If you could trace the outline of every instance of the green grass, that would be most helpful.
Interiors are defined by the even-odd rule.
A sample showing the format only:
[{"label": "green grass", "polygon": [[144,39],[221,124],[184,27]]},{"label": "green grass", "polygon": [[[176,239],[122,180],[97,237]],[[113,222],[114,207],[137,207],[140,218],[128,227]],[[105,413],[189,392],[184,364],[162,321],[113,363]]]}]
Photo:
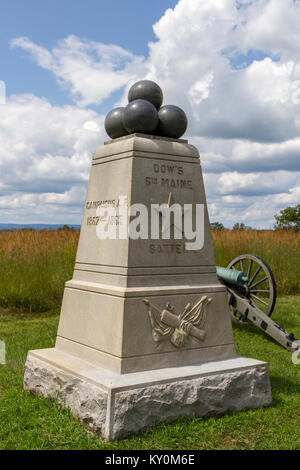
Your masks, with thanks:
[{"label": "green grass", "polygon": [[46,230],[42,231],[28,230],[14,230],[16,231],[4,232],[0,231],[0,303],[1,307],[17,309],[23,312],[41,312],[60,307],[64,288],[64,283],[72,277],[78,240],[79,232],[75,230]]},{"label": "green grass", "polygon": [[[17,309],[24,312],[40,312],[60,308],[65,282],[72,278],[79,235],[79,230],[46,230],[42,231],[28,230],[15,230],[7,232],[0,231],[0,307]],[[212,233],[217,265],[226,266],[232,259],[241,254],[250,253],[260,256],[269,264],[275,276],[279,295],[293,295],[300,294],[300,232],[288,231],[261,231],[251,230],[247,231],[213,230]]]},{"label": "green grass", "polygon": [[[299,366],[294,365],[291,360],[291,353],[281,348],[263,333],[254,327],[234,326],[235,343],[239,354],[267,361],[269,366],[273,398],[273,404],[267,408],[236,413],[217,418],[181,420],[169,425],[159,427],[121,441],[107,442],[85,429],[82,424],[71,416],[69,410],[63,410],[52,400],[39,397],[23,391],[22,383],[27,350],[54,346],[58,320],[58,314],[54,312],[39,314],[25,314],[2,310],[0,314],[0,339],[6,341],[8,365],[0,365],[0,449],[126,449],[130,450],[139,449],[182,449],[186,450],[211,449],[300,449],[299,431],[300,411],[300,387]],[[280,297],[272,318],[291,332],[295,332],[296,337],[300,337],[299,315],[300,309],[300,296]]]}]

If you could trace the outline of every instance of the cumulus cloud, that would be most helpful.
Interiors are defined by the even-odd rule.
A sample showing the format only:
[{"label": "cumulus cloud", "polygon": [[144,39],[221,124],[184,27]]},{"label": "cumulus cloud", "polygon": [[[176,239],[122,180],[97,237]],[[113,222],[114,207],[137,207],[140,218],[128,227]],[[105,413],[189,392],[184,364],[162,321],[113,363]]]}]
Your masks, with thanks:
[{"label": "cumulus cloud", "polygon": [[[174,10],[168,10],[160,21],[153,28],[159,40],[150,45],[149,76],[153,76],[159,80],[167,91],[166,98],[168,102],[177,101],[187,109],[190,119],[190,135],[199,135],[214,138],[239,138],[257,142],[279,142],[294,138],[298,135],[299,130],[295,123],[299,115],[299,109],[293,103],[291,99],[296,68],[299,63],[300,53],[293,47],[294,54],[287,54],[287,50],[298,30],[295,17],[299,18],[299,7],[291,0],[279,1],[275,0],[259,1],[243,3],[230,0],[204,2],[181,0]],[[259,42],[251,40],[252,25],[262,17],[265,25],[265,43],[262,29]],[[272,33],[277,39],[274,43],[270,42],[268,28],[272,24]],[[283,48],[278,48],[278,42],[283,42],[287,31],[289,39]],[[253,60],[247,65],[248,54],[256,50]],[[271,23],[276,9],[276,23]],[[281,9],[284,14],[281,19],[278,13]],[[240,69],[234,61],[237,57]],[[286,31],[288,25],[292,30]]]},{"label": "cumulus cloud", "polygon": [[[0,106],[0,172],[1,176],[0,195],[0,215],[3,221],[6,217],[16,220],[24,217],[24,213],[29,211],[31,219],[46,221],[49,216],[47,205],[52,204],[78,205],[82,206],[91,159],[94,150],[104,140],[103,116],[99,116],[95,111],[69,106],[57,107],[53,106],[45,99],[40,99],[33,95],[13,95],[7,101],[6,106]],[[37,215],[34,209],[38,209]]]},{"label": "cumulus cloud", "polygon": [[292,0],[211,0],[207,3],[196,0],[179,0],[175,8],[167,10],[163,16],[153,27],[157,40],[149,45],[149,56],[145,58],[136,56],[117,45],[109,45],[72,36],[60,40],[51,51],[27,38],[14,38],[11,46],[26,51],[37,64],[54,74],[59,84],[69,92],[74,101],[74,106],[54,107],[47,101],[29,95],[10,97],[7,106],[0,108],[0,136],[3,143],[0,155],[1,186],[0,195],[14,194],[13,199],[21,204],[48,205],[68,204],[69,198],[79,201],[88,176],[90,157],[96,146],[102,144],[104,137],[103,116],[85,107],[101,103],[117,90],[123,90],[123,96],[116,105],[125,104],[128,89],[134,81],[144,78],[156,80],[164,90],[165,104],[172,103],[184,107],[189,119],[188,137],[200,150],[211,216],[229,226],[238,220],[254,226],[271,226],[274,221],[273,215],[288,204],[295,204],[299,201],[300,173],[300,50],[297,46],[300,14],[300,2]]},{"label": "cumulus cloud", "polygon": [[55,75],[58,81],[64,88],[68,89],[78,106],[85,106],[93,104],[100,104],[103,100],[107,98],[115,91],[120,89],[136,76],[143,71],[143,58],[136,56],[130,52],[116,45],[108,45],[101,43],[90,41],[84,41],[73,35],[59,41],[54,49],[49,51],[45,48],[34,44],[29,38],[21,37],[13,39],[11,43],[12,47],[18,47],[28,52],[31,56],[41,67],[50,71]]},{"label": "cumulus cloud", "polygon": [[252,142],[247,140],[235,139],[211,139],[205,138],[193,137],[189,140],[200,150],[202,165],[206,172],[238,171],[241,173],[245,173],[257,171],[266,172],[271,172],[275,170],[296,171],[300,171],[300,161],[299,157],[300,151],[300,140],[297,136],[297,138],[278,143],[268,143]]},{"label": "cumulus cloud", "polygon": [[[282,193],[288,187],[293,187],[299,183],[300,185],[300,172],[288,172],[282,171],[267,173],[252,173],[242,174],[236,171],[232,172],[225,172],[217,176],[217,186],[214,192],[221,195],[244,196],[257,196]],[[233,200],[237,200],[235,197]]]},{"label": "cumulus cloud", "polygon": [[289,172],[283,171],[267,173],[240,173],[234,170],[233,172],[213,173],[206,173],[204,176],[206,191],[209,195],[210,209],[213,207],[213,211],[209,210],[211,219],[222,221],[226,227],[230,227],[237,221],[243,222],[253,227],[262,228],[271,228],[274,223],[274,215],[289,205],[294,205],[299,203],[300,189],[300,172]]}]

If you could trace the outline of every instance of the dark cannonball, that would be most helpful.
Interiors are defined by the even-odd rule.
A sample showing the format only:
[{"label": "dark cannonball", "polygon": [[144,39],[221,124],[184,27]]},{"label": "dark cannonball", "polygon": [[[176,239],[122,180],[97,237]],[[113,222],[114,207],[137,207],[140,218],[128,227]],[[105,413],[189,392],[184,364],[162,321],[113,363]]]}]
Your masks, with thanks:
[{"label": "dark cannonball", "polygon": [[107,133],[112,139],[124,136],[128,134],[128,133],[123,124],[123,117],[124,109],[126,109],[122,107],[118,107],[109,112],[105,120],[105,129]]},{"label": "dark cannonball", "polygon": [[130,133],[140,133],[153,134],[157,128],[158,122],[158,113],[154,105],[148,101],[140,99],[136,99],[138,100],[131,101],[126,107],[123,114],[123,123],[126,130]]},{"label": "dark cannonball", "polygon": [[185,132],[187,128],[188,122],[185,112],[177,106],[173,105],[167,105],[160,108],[158,113],[159,123],[156,131],[157,135],[173,138],[180,138]]},{"label": "dark cannonball", "polygon": [[158,109],[159,109],[163,101],[163,94],[161,89],[155,82],[148,80],[143,80],[134,84],[130,89],[128,95],[128,101],[131,102],[135,100],[140,99],[146,100],[150,102]]}]

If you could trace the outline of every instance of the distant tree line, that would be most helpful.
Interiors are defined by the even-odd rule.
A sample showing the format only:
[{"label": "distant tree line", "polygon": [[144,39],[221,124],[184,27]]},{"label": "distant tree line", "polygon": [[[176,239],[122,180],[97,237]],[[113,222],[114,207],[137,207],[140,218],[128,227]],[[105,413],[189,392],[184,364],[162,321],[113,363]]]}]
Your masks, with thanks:
[{"label": "distant tree line", "polygon": [[[232,229],[233,230],[252,230],[252,227],[248,226],[243,223],[236,222],[238,223],[235,223]],[[224,230],[225,228],[223,224],[219,222],[214,222],[210,224],[211,229],[214,230]]]},{"label": "distant tree line", "polygon": [[59,231],[62,230],[69,230],[74,231],[75,229],[75,228],[71,226],[65,224],[65,226],[64,224],[61,228],[60,226],[57,230]]},{"label": "distant tree line", "polygon": [[[280,213],[274,216],[276,221],[273,228],[276,230],[283,230],[283,229],[287,230],[300,231],[300,204],[295,205],[297,206],[292,207],[288,207],[280,211]],[[245,225],[244,223],[236,222],[233,226],[232,230],[237,230],[241,231],[246,230],[252,230],[252,227]],[[225,228],[223,224],[219,222],[214,222],[210,224],[211,230],[224,230]]]}]

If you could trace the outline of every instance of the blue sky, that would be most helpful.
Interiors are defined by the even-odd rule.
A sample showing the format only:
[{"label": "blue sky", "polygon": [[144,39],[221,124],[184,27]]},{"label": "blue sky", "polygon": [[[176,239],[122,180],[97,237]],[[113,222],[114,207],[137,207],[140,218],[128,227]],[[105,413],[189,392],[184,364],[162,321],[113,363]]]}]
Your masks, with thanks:
[{"label": "blue sky", "polygon": [[300,203],[300,65],[299,38],[300,0],[181,0],[127,1],[31,0],[12,0],[2,3],[0,21],[0,79],[6,83],[6,103],[0,103],[0,223],[80,223],[88,178],[92,153],[107,139],[103,124],[106,114],[112,107],[126,104],[127,91],[133,82],[145,78],[154,80],[164,89],[164,103],[177,104],[185,110],[189,120],[186,136],[200,151],[211,221],[219,221],[229,228],[237,221],[259,228],[270,228],[274,223],[274,215],[287,206]]},{"label": "blue sky", "polygon": [[167,8],[173,8],[178,0],[154,0],[150,2],[138,0],[59,0],[46,1],[36,0],[11,0],[1,5],[0,28],[1,79],[7,83],[7,94],[22,93],[32,93],[41,97],[45,96],[54,104],[72,103],[67,94],[57,86],[55,78],[28,59],[22,50],[11,50],[10,43],[13,38],[22,36],[30,38],[34,42],[42,45],[47,48],[52,48],[58,40],[70,35],[74,35],[87,40],[103,42],[107,44],[117,44],[137,55],[145,56],[148,52],[148,42],[156,40],[151,26],[159,20]]}]

